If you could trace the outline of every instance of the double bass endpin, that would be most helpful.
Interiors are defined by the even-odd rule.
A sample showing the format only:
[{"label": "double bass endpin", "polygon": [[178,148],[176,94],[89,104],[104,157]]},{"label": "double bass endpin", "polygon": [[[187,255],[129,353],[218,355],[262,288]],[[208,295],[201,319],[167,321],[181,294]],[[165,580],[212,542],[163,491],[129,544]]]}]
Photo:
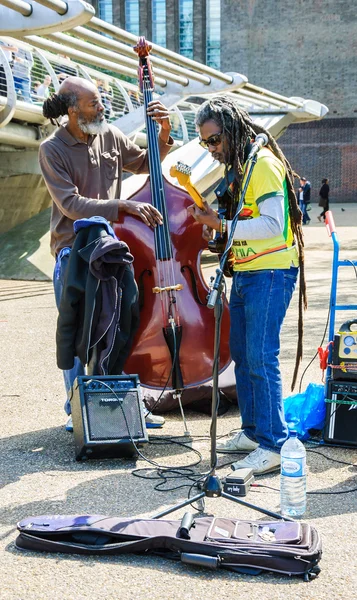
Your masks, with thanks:
[{"label": "double bass endpin", "polygon": [[183,284],[178,284],[174,285],[165,287],[156,287],[152,288],[152,292],[156,294],[164,292],[174,291],[178,291],[183,289]]}]

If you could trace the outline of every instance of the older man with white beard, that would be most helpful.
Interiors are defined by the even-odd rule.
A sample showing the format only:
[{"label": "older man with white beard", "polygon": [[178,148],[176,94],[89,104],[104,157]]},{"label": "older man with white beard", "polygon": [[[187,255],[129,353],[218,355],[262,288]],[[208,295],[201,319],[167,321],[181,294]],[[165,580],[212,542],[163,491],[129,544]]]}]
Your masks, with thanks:
[{"label": "older man with white beard", "polygon": [[[51,237],[51,251],[56,260],[54,280],[54,287],[57,306],[59,306],[65,273],[71,248],[75,238],[73,224],[75,220],[97,216],[103,217],[109,221],[116,221],[120,212],[136,215],[141,218],[146,225],[154,227],[162,222],[162,216],[152,204],[138,203],[134,200],[126,200],[120,199],[122,175],[123,169],[132,173],[148,173],[148,157],[147,150],[142,149],[135,144],[117,128],[107,124],[104,115],[104,109],[98,89],[94,84],[78,77],[68,77],[61,85],[58,92],[45,101],[43,107],[43,114],[54,123],[62,116],[68,115],[68,120],[64,125],[60,125],[53,135],[41,144],[39,154],[39,163],[48,189],[53,201],[50,227]],[[173,143],[170,135],[171,127],[168,110],[157,100],[149,103],[147,114],[161,126],[159,136],[159,147],[161,160],[167,155]],[[84,367],[77,358],[73,369],[64,372],[67,400],[65,407],[66,413],[70,414],[70,397],[72,385],[76,376],[84,374]],[[146,418],[155,421],[163,418],[150,415]],[[67,429],[71,430],[70,422]]]}]

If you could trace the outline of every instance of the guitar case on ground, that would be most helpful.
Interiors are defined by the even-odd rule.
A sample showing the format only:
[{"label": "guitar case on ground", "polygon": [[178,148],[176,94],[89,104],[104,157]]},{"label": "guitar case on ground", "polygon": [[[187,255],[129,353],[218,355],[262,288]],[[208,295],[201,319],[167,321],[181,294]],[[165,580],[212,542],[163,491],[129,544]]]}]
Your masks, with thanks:
[{"label": "guitar case on ground", "polygon": [[[321,570],[318,566],[322,552],[321,539],[316,529],[307,523],[278,521],[254,521],[215,517],[195,517],[187,513],[182,521],[174,520],[108,517],[100,515],[76,515],[70,516],[60,515],[29,517],[18,523],[19,534],[16,540],[16,548],[36,551],[55,552],[94,555],[115,555],[131,553],[149,553],[171,559],[179,560],[183,563],[215,569],[221,568],[242,573],[257,574],[270,571],[281,574],[303,576],[307,581],[317,576]],[[184,526],[188,516],[190,525]]]}]

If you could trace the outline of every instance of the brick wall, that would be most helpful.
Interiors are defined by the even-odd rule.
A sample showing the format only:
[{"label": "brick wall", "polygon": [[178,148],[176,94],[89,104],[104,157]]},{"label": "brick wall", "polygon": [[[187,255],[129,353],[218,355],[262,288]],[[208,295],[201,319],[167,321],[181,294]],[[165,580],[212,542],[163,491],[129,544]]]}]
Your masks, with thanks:
[{"label": "brick wall", "polygon": [[357,116],[357,96],[355,88],[357,51],[357,4],[352,0],[234,0],[221,0],[222,20],[222,71],[238,71],[247,76],[250,82],[288,96],[299,96],[316,100],[327,105],[332,116],[347,117]]},{"label": "brick wall", "polygon": [[301,176],[305,177],[312,183],[312,202],[317,201],[322,178],[328,178],[330,187],[330,198],[332,202],[357,202],[357,119],[347,118],[345,119],[329,119],[303,124],[291,125],[279,140],[279,144],[294,170]]}]

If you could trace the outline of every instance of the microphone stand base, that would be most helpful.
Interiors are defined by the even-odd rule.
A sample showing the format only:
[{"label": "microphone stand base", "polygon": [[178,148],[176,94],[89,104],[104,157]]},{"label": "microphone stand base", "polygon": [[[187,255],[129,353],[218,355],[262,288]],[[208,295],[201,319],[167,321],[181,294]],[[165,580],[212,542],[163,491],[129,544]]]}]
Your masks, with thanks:
[{"label": "microphone stand base", "polygon": [[205,496],[210,497],[220,497],[222,494],[222,484],[220,479],[217,475],[213,474],[212,474],[208,476],[204,482],[203,487],[203,491],[205,492]]},{"label": "microphone stand base", "polygon": [[208,498],[214,498],[221,497],[236,503],[252,509],[274,518],[281,520],[294,522],[294,519],[290,518],[245,501],[237,497],[222,491],[222,486],[220,478],[214,473],[207,477],[202,485],[203,491],[189,499],[175,505],[155,515],[150,518],[158,519],[195,502],[200,501],[203,509],[204,509],[204,501],[201,499]]}]

